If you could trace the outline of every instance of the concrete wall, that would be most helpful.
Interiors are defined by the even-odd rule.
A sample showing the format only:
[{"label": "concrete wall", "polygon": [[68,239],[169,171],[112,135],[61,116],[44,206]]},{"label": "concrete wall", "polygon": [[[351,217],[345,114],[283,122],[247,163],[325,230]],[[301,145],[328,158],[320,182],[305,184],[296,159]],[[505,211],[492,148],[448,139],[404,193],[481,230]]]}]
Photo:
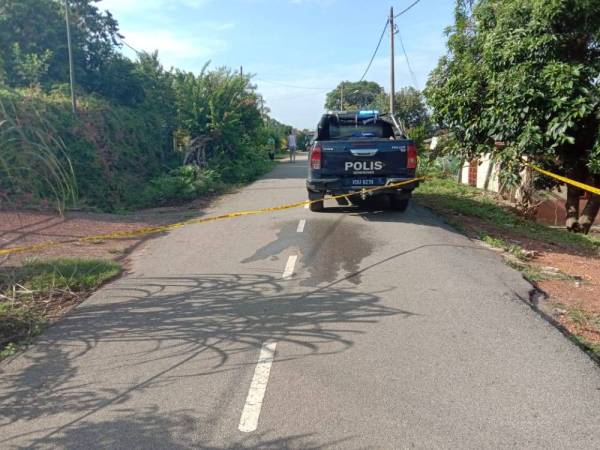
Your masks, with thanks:
[{"label": "concrete wall", "polygon": [[[489,154],[486,154],[478,159],[476,183],[476,187],[499,193],[500,188],[499,179],[499,169],[497,165],[492,162]],[[468,162],[462,166],[461,182],[465,184],[469,184],[469,173],[470,163]],[[486,187],[486,177],[487,179],[489,173],[489,179]]]}]

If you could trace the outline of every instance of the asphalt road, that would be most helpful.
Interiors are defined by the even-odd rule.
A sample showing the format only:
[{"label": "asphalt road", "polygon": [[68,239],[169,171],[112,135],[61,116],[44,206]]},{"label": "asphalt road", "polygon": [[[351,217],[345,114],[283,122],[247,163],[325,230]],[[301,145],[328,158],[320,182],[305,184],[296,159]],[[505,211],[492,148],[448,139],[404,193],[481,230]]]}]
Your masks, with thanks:
[{"label": "asphalt road", "polygon": [[[453,448],[600,449],[600,370],[588,357],[523,303],[531,287],[496,255],[450,229],[428,211],[412,204],[406,213],[355,210],[326,203],[326,211],[317,215],[303,208],[186,227],[150,242],[133,256],[130,274],[102,289],[43,335],[38,345],[0,367],[0,449],[36,449],[345,448]],[[283,163],[264,178],[237,193],[223,197],[206,215],[304,200],[305,157],[294,165]]]}]

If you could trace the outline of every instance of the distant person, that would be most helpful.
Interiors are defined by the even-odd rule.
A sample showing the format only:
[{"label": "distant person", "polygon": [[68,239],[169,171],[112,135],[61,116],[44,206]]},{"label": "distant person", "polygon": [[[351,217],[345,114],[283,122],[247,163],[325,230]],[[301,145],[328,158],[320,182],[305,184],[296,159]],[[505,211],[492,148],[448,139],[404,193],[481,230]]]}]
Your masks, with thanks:
[{"label": "distant person", "polygon": [[271,161],[272,159],[272,162],[275,158],[275,140],[272,138],[274,137],[269,137],[267,141],[268,149],[268,155]]},{"label": "distant person", "polygon": [[292,130],[292,132],[288,135],[287,139],[288,149],[290,153],[290,162],[295,162],[297,146],[296,137]]}]

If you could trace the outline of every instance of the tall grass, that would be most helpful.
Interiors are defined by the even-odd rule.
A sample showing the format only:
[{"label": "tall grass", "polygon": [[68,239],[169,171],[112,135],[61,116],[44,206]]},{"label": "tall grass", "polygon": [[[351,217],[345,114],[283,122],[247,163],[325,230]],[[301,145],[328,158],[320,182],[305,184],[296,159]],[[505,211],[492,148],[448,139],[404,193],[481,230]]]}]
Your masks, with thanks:
[{"label": "tall grass", "polygon": [[66,153],[65,145],[51,125],[30,102],[19,102],[19,108],[13,101],[0,98],[0,197],[0,206],[4,200],[10,206],[25,204],[44,204],[46,199],[51,199],[57,211],[62,214],[66,206],[74,202],[77,196],[75,176],[71,162]]}]

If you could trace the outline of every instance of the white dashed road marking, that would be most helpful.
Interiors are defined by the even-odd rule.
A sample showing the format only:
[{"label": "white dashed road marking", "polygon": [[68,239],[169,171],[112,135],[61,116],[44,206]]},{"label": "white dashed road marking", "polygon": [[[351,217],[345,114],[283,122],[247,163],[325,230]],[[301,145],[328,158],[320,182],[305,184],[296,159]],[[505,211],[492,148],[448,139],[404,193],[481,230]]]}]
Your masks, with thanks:
[{"label": "white dashed road marking", "polygon": [[252,432],[256,430],[269,377],[271,368],[275,354],[277,342],[271,341],[264,342],[260,352],[259,357],[243,411],[241,417],[238,429],[243,432]]},{"label": "white dashed road marking", "polygon": [[[263,343],[245,404],[243,409],[238,428],[241,432],[251,432],[256,431],[271,368],[274,359],[277,342],[272,341],[267,341]],[[288,259],[283,273],[282,278],[290,278],[293,274],[298,255],[290,255]],[[303,232],[307,221],[303,219],[298,224],[297,231],[299,234]]]},{"label": "white dashed road marking", "polygon": [[306,220],[305,219],[301,219],[299,223],[297,228],[297,232],[300,233],[302,233],[304,230],[306,224]]},{"label": "white dashed road marking", "polygon": [[291,255],[289,257],[283,273],[282,278],[288,278],[293,275],[295,265],[298,257],[297,255]]}]

